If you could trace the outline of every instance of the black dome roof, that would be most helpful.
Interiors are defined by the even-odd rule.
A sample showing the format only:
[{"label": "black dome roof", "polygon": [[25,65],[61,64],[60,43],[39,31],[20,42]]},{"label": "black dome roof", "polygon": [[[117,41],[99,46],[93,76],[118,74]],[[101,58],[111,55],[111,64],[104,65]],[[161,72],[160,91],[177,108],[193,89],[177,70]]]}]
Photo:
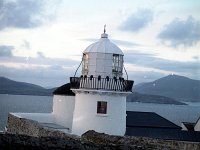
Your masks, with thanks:
[{"label": "black dome roof", "polygon": [[57,88],[53,93],[55,95],[62,95],[75,96],[75,92],[74,94],[71,89],[71,85],[72,84],[69,83],[65,84]]}]

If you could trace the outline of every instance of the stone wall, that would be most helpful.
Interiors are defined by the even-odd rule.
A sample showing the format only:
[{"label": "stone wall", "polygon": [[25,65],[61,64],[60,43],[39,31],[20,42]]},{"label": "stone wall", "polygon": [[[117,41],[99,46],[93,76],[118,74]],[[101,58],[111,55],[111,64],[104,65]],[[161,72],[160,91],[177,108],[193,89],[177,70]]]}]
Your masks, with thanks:
[{"label": "stone wall", "polygon": [[89,131],[85,133],[81,136],[82,140],[84,140],[92,142],[98,144],[123,144],[131,146],[141,146],[142,148],[150,150],[150,149],[159,150],[200,150],[200,143],[198,142],[192,142],[176,141],[164,140],[158,139],[154,139],[142,137],[123,136],[117,136],[109,135],[102,133],[98,133],[94,131]]},{"label": "stone wall", "polygon": [[80,138],[76,139],[69,137],[66,134],[65,136],[61,138],[57,137],[34,137],[24,135],[12,134],[4,134],[0,133],[0,149],[21,150],[27,150],[25,149],[34,150],[32,149],[49,150],[54,149],[61,150],[68,149],[66,150],[71,150],[75,149],[80,150],[199,150],[200,148],[200,143],[188,143],[172,141],[171,142],[167,141],[159,140],[144,138],[128,137],[112,136],[104,134],[93,132],[95,131],[88,131]]},{"label": "stone wall", "polygon": [[12,114],[9,113],[8,115],[7,128],[7,132],[9,133],[27,135],[33,136],[37,137],[39,134],[39,126],[38,122],[31,120],[23,118],[21,118]]},{"label": "stone wall", "polygon": [[7,133],[14,134],[26,135],[36,137],[57,137],[62,138],[66,137],[69,138],[69,137],[74,139],[81,138],[75,135],[67,134],[63,132],[57,130],[53,130],[45,128],[42,126],[36,121],[24,118],[21,118],[12,114],[10,114],[8,115],[7,128]]},{"label": "stone wall", "polygon": [[74,149],[79,150],[132,150],[130,149],[139,150],[145,150],[141,147],[136,147],[132,148],[131,146],[125,145],[119,144],[121,145],[113,144],[97,144],[90,142],[86,141],[82,141],[79,139],[64,138],[46,137],[33,137],[24,135],[10,134],[0,134],[0,149],[2,150],[6,149],[13,150],[33,150],[37,149],[42,150],[76,150]]},{"label": "stone wall", "polygon": [[80,149],[104,149],[108,150],[117,149],[123,149],[130,150],[128,149],[139,150],[200,150],[200,143],[194,142],[172,141],[163,140],[159,139],[154,139],[141,137],[119,136],[115,136],[102,133],[98,133],[94,131],[89,131],[83,134],[81,137],[69,134],[64,133],[59,131],[43,128],[38,122],[31,120],[23,118],[18,118],[20,117],[10,114],[9,113],[8,120],[7,134],[0,134],[0,149],[6,149],[6,146],[11,147],[11,149],[16,147],[16,145],[21,149],[29,147],[35,149],[33,148],[48,149],[75,149],[73,148]]}]

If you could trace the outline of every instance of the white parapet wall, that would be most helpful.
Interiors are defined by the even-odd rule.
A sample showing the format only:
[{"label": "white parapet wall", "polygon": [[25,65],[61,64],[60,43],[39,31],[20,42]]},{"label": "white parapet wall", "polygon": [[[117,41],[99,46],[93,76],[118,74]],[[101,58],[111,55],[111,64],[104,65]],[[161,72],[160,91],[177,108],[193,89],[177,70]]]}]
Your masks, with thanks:
[{"label": "white parapet wall", "polygon": [[70,132],[72,128],[73,113],[74,111],[75,100],[75,96],[58,95],[54,95],[53,100],[53,113],[55,120],[56,123],[65,127],[69,128]]},{"label": "white parapet wall", "polygon": [[[46,137],[50,136],[55,137],[60,137],[65,136],[68,132],[69,134],[68,129],[56,124],[52,123],[50,122],[52,121],[43,120],[44,123],[39,122],[35,120],[27,119],[31,117],[30,116],[26,114],[26,116],[22,113],[9,113],[8,118],[7,124],[7,128],[6,132],[8,133],[15,134],[19,134],[31,136],[38,137]],[[46,114],[47,118],[50,119],[48,115],[50,114]],[[40,117],[42,118],[41,115]],[[34,115],[36,115],[35,113]],[[45,116],[44,114],[43,116]],[[47,123],[48,122],[50,123]]]},{"label": "white parapet wall", "polygon": [[[99,92],[94,93],[90,92],[82,92],[78,91],[80,92],[76,92],[75,103],[74,115],[73,120],[72,133],[77,135],[81,135],[85,132],[89,130],[94,130],[98,132],[102,132],[113,135],[123,135],[125,134],[126,126],[126,95],[124,94],[118,94],[102,92],[103,93]],[[98,114],[97,111],[97,102],[99,101],[103,101],[107,102],[107,114]]]},{"label": "white parapet wall", "polygon": [[195,131],[200,131],[200,117],[197,121],[197,122],[194,128]]},{"label": "white parapet wall", "polygon": [[19,118],[24,118],[36,121],[42,123],[54,123],[54,115],[51,113],[10,113],[10,114],[18,117]]},{"label": "white parapet wall", "polygon": [[188,131],[188,130],[182,121],[181,126],[182,130],[187,131]]}]

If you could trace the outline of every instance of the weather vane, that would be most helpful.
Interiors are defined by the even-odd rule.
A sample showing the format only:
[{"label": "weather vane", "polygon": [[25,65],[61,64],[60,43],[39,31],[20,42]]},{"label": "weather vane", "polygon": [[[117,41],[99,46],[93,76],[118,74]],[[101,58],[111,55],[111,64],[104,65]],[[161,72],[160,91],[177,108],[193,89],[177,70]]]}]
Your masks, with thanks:
[{"label": "weather vane", "polygon": [[104,26],[104,33],[106,33],[106,23]]}]

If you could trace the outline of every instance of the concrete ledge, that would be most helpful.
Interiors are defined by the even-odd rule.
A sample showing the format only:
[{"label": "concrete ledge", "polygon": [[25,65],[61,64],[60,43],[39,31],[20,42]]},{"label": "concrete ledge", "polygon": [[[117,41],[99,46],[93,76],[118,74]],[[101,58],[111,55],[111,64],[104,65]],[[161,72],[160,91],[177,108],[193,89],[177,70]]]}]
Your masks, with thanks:
[{"label": "concrete ledge", "polygon": [[51,113],[10,113],[10,114],[19,118],[24,118],[32,120],[39,122],[52,123],[54,122],[54,115]]},{"label": "concrete ledge", "polygon": [[[63,131],[67,131],[69,130],[65,128],[60,129],[60,126],[55,124],[52,124],[50,125],[56,128],[51,128],[47,126],[48,125],[43,123],[43,124],[36,121],[24,118],[21,118],[17,115],[11,113],[11,114],[8,115],[7,128],[7,133],[14,134],[26,135],[30,136],[39,137],[64,137],[67,135],[72,137],[73,139],[75,136],[76,135],[67,134],[63,132],[62,131]],[[60,130],[58,129],[63,130],[61,131],[59,131]]]}]

